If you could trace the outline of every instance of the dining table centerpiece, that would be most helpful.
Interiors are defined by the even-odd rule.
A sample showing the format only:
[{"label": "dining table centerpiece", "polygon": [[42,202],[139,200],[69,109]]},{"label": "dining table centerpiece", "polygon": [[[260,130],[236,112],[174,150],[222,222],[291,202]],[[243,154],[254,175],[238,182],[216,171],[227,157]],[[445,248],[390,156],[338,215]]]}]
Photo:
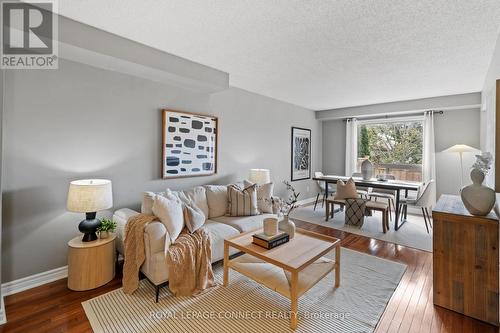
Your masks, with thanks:
[{"label": "dining table centerpiece", "polygon": [[372,162],[367,158],[361,163],[361,169],[362,179],[365,180],[370,180],[373,176],[374,167]]}]

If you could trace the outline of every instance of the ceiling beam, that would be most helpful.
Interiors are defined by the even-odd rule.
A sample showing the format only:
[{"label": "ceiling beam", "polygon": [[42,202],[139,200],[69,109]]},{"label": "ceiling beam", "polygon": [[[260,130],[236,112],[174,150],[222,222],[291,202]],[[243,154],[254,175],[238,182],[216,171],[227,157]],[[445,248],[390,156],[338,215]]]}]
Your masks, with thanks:
[{"label": "ceiling beam", "polygon": [[316,119],[323,121],[327,120],[340,119],[355,117],[361,118],[366,117],[393,115],[401,115],[429,110],[455,110],[480,108],[481,104],[481,95],[478,91],[477,93],[471,93],[427,98],[411,100],[359,106],[316,111]]}]

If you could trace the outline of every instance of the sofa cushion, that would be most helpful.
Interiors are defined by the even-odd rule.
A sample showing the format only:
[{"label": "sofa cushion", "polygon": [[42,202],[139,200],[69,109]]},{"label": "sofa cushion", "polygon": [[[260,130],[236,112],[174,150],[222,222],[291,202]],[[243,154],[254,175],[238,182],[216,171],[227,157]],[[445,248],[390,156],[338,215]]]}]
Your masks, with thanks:
[{"label": "sofa cushion", "polygon": [[206,185],[205,187],[208,206],[208,218],[223,216],[227,213],[227,203],[228,202],[227,195],[227,185]]},{"label": "sofa cushion", "polygon": [[251,216],[237,217],[223,216],[211,219],[215,221],[226,224],[234,228],[235,228],[241,232],[245,232],[258,229],[263,227],[263,222],[264,218],[271,217],[276,217],[272,214],[263,214],[261,215]]},{"label": "sofa cushion", "polygon": [[145,191],[147,192],[143,192],[143,197],[141,205],[141,213],[149,215],[153,215],[153,211],[152,210],[154,199],[156,195],[165,196],[165,192],[153,192]]},{"label": "sofa cushion", "polygon": [[[273,213],[273,209],[271,200],[273,193],[274,185],[271,181],[270,183],[259,185],[257,185],[257,206],[260,213]],[[246,188],[255,184],[251,182],[246,180],[244,182],[244,187]]]},{"label": "sofa cushion", "polygon": [[188,198],[202,211],[205,216],[205,219],[208,219],[209,214],[209,210],[207,198],[206,191],[205,187],[201,186],[198,186],[191,189],[182,191],[185,195]]},{"label": "sofa cushion", "polygon": [[206,219],[208,219],[208,212],[209,212],[205,188],[202,186],[198,186],[189,190],[179,191],[174,191],[167,188],[165,193],[165,197],[170,198],[170,199],[175,198],[181,201],[184,205],[189,206],[193,208],[202,212]]},{"label": "sofa cushion", "polygon": [[227,215],[232,216],[248,216],[257,215],[260,213],[257,207],[257,188],[255,184],[243,189],[235,185],[227,185],[227,192],[228,204]]},{"label": "sofa cushion", "polygon": [[[209,232],[211,238],[212,254],[212,263],[223,259],[224,255],[224,239],[231,238],[240,234],[238,230],[226,224],[209,220],[203,225]],[[239,252],[235,248],[230,248],[230,255]]]},{"label": "sofa cushion", "polygon": [[156,196],[154,200],[153,207],[152,209],[155,216],[158,217],[161,222],[165,227],[169,233],[170,239],[173,243],[175,241],[181,232],[184,227],[184,218],[183,214],[182,203],[178,199],[170,198],[166,198],[162,196]]}]

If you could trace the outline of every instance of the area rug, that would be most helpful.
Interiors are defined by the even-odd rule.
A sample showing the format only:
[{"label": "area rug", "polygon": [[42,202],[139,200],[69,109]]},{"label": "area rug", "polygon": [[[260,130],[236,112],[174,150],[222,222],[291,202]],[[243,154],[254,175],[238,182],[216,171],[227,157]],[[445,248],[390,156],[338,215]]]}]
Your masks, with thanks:
[{"label": "area rug", "polygon": [[329,221],[325,221],[325,210],[319,206],[314,212],[313,205],[300,207],[293,212],[292,217],[298,219],[315,224],[377,239],[396,244],[410,247],[430,252],[432,252],[432,229],[427,234],[423,217],[419,215],[408,214],[407,222],[397,231],[394,230],[394,219],[390,223],[390,230],[384,235],[381,222],[382,217],[380,212],[374,212],[373,216],[365,218],[365,223],[361,229],[353,226],[346,226],[344,223],[345,216],[343,212],[336,213],[334,219],[330,219]]},{"label": "area rug", "polygon": [[[220,286],[209,292],[197,297],[174,298],[169,292],[167,287],[162,288],[159,303],[154,302],[154,288],[148,280],[141,280],[139,289],[132,295],[125,295],[121,288],[82,303],[87,316],[94,332],[244,332],[292,332],[289,325],[290,301],[279,294],[251,280],[235,271],[230,270],[229,287]],[[297,332],[373,332],[387,304],[405,272],[406,265],[350,250],[342,248],[341,255],[341,286],[334,290],[333,273],[328,275],[299,299],[299,311]],[[223,266],[219,263],[214,266],[217,282],[222,283]]]}]

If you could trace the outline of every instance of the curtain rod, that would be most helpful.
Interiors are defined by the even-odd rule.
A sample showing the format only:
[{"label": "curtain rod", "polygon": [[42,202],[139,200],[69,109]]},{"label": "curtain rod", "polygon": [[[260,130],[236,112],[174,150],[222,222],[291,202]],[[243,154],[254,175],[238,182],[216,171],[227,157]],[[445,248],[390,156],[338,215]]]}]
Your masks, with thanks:
[{"label": "curtain rod", "polygon": [[402,118],[406,117],[407,116],[418,115],[422,115],[426,113],[427,112],[431,112],[434,114],[439,114],[441,115],[445,112],[442,110],[426,110],[428,111],[423,111],[411,112],[402,114],[375,116],[377,115],[371,116],[367,116],[351,117],[343,118],[344,123],[346,120],[358,119],[366,120],[379,119]]}]

